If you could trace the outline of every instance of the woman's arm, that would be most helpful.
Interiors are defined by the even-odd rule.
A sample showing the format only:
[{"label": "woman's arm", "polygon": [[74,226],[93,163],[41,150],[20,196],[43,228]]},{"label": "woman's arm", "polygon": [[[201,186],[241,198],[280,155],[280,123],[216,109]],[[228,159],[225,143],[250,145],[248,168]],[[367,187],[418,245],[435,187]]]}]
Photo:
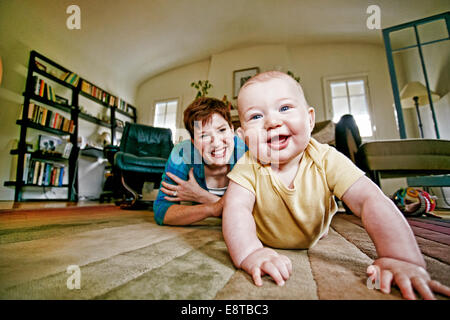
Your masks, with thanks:
[{"label": "woman's arm", "polygon": [[207,190],[203,189],[197,182],[194,176],[193,171],[193,167],[189,171],[187,180],[183,180],[174,174],[170,172],[166,172],[167,177],[171,179],[175,184],[170,183],[163,181],[161,183],[162,187],[159,189],[167,195],[164,199],[171,202],[188,201],[195,202],[203,204],[209,204],[214,203],[220,200],[220,197],[211,193]]},{"label": "woman's arm", "polygon": [[194,223],[202,220],[209,217],[220,217],[222,213],[223,199],[213,203],[194,205],[183,205],[175,204],[169,207],[166,212],[163,223],[169,225],[186,225]]},{"label": "woman's arm", "polygon": [[172,225],[186,225],[197,222],[209,217],[220,217],[222,213],[223,203],[219,197],[202,188],[196,181],[193,172],[193,168],[190,168],[188,175],[188,180],[184,180],[169,172],[166,172],[167,177],[171,179],[175,184],[163,181],[160,191],[167,195],[164,196],[164,200],[170,202],[188,201],[200,203],[196,205],[183,205],[175,203],[168,207],[164,217],[163,224]]}]

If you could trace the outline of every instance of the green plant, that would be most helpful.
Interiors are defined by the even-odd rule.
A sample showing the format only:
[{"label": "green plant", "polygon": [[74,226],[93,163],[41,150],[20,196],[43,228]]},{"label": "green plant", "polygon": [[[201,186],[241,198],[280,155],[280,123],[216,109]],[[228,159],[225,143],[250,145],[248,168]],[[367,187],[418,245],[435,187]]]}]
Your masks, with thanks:
[{"label": "green plant", "polygon": [[193,87],[198,90],[196,97],[197,98],[206,96],[208,93],[208,91],[211,87],[212,89],[212,84],[207,80],[201,81],[203,80],[199,80],[199,81],[191,83],[191,87]]},{"label": "green plant", "polygon": [[290,76],[299,83],[300,83],[300,77],[296,77],[293,72],[289,71],[287,71],[287,74]]}]

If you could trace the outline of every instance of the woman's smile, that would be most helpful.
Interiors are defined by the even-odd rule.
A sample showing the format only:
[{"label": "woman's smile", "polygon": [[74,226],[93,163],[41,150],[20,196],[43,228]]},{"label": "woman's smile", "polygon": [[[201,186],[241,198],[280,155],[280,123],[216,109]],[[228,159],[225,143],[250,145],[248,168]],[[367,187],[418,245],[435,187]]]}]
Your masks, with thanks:
[{"label": "woman's smile", "polygon": [[225,147],[221,147],[216,149],[211,152],[211,156],[215,158],[223,158],[226,154],[227,148]]}]

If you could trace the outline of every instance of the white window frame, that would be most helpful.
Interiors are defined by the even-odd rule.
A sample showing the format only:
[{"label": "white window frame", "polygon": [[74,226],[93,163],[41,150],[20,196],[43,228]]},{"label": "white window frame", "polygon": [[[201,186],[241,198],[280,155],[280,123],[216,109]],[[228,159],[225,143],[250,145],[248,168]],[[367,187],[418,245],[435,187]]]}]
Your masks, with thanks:
[{"label": "white window frame", "polygon": [[172,130],[172,139],[174,143],[176,140],[177,133],[178,129],[178,122],[179,116],[178,118],[180,103],[180,99],[178,98],[168,98],[170,99],[155,100],[153,104],[152,125],[155,126],[156,114],[156,105],[160,103],[167,103],[176,101],[177,105],[176,109],[175,124],[175,130]]},{"label": "white window frame", "polygon": [[350,74],[333,76],[323,77],[322,82],[324,92],[325,108],[325,115],[326,119],[332,120],[334,116],[332,100],[330,82],[347,81],[351,81],[362,80],[365,86],[366,100],[367,106],[372,128],[372,136],[361,137],[363,141],[370,141],[376,139],[376,128],[374,119],[370,94],[368,74],[366,73],[359,73],[355,74]]}]

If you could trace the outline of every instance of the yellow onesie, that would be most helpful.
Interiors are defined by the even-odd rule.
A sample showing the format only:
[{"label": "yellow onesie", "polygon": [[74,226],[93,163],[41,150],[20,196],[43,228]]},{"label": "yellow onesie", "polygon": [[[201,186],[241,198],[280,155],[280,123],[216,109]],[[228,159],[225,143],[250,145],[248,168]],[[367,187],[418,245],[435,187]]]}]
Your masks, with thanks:
[{"label": "yellow onesie", "polygon": [[329,145],[321,144],[312,138],[309,143],[302,157],[294,182],[294,188],[291,189],[284,185],[271,169],[270,165],[262,165],[252,158],[248,151],[236,164],[228,176],[233,181],[255,194],[256,199],[253,211],[258,238],[266,245],[276,248],[295,249],[306,249],[311,247],[327,232],[333,216],[337,210],[337,205],[333,196],[340,198],[351,185],[365,174],[358,168],[345,156]]}]

